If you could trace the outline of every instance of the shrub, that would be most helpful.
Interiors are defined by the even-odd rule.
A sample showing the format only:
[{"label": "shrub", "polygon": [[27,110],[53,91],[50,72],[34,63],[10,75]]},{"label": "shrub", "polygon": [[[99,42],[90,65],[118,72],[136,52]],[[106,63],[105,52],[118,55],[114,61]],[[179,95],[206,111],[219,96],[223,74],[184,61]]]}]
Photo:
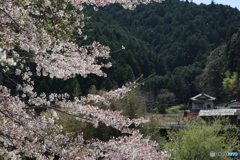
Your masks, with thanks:
[{"label": "shrub", "polygon": [[[219,159],[217,160],[224,159],[230,159],[229,157],[223,156],[219,156],[211,157],[210,154],[211,151],[218,152],[230,152],[234,150],[238,147],[237,140],[233,138],[234,134],[228,134],[228,138],[222,135],[230,131],[222,128],[224,127],[219,120],[217,120],[210,124],[208,124],[203,120],[199,118],[195,119],[191,121],[184,120],[186,121],[182,122],[188,126],[183,129],[169,131],[169,142],[165,146],[165,150],[168,150],[171,154],[170,159],[191,160],[200,160]],[[233,128],[232,126],[229,127]]]}]

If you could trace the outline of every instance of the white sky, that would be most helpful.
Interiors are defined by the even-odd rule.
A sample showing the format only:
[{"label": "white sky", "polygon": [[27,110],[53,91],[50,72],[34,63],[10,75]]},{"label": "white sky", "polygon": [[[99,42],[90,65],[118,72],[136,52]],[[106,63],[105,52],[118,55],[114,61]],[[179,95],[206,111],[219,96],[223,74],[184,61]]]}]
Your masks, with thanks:
[{"label": "white sky", "polygon": [[[239,11],[240,9],[240,0],[213,0],[214,2],[214,3],[218,4],[229,5],[234,8],[237,7]],[[203,3],[204,4],[209,4],[213,1],[211,0],[192,0],[194,3],[199,4]],[[190,3],[191,0],[189,0]]]}]

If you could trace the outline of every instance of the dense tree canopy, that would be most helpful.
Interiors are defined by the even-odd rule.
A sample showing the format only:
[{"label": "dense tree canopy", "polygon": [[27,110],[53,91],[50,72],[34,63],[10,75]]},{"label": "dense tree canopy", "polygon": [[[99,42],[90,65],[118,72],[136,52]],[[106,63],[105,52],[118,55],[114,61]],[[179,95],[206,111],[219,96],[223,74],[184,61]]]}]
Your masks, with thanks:
[{"label": "dense tree canopy", "polygon": [[[198,87],[197,83],[198,77],[203,71],[207,63],[207,58],[213,50],[222,45],[226,44],[232,35],[240,25],[240,13],[238,9],[227,6],[216,4],[214,2],[210,5],[198,4],[176,0],[163,1],[162,4],[155,3],[147,5],[138,5],[135,10],[125,10],[116,4],[101,8],[97,15],[87,9],[88,15],[92,17],[86,24],[89,35],[89,39],[97,39],[103,44],[110,46],[113,51],[118,51],[122,45],[126,48],[121,52],[114,52],[110,58],[115,67],[121,71],[126,69],[124,64],[128,64],[132,69],[135,78],[139,77],[142,73],[145,78],[154,73],[155,76],[148,80],[144,88],[150,91],[154,88],[155,97],[159,90],[166,88],[175,94],[179,103],[185,103],[189,97],[204,91]],[[119,83],[117,74],[121,75],[122,71],[117,73],[112,70],[107,71],[109,76],[107,81],[111,83],[103,83],[113,87],[120,86],[124,81],[128,82],[129,78],[123,76]],[[184,98],[178,89],[171,85],[179,75],[182,82],[188,90]],[[103,88],[108,89],[103,85],[96,85],[98,89]],[[190,75],[184,74],[185,69],[189,70]],[[168,80],[163,83],[158,83],[163,80],[162,76]],[[215,94],[214,91],[209,91],[216,96],[220,96]],[[102,17],[108,17],[103,19]]]}]

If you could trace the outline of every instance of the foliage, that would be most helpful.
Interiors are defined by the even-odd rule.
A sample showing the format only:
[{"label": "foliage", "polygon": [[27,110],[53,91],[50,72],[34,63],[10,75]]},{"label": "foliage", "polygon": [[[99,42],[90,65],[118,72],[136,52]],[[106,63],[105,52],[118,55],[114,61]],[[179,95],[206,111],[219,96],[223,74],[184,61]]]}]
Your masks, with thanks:
[{"label": "foliage", "polygon": [[164,114],[165,113],[167,108],[171,106],[174,102],[176,97],[175,96],[173,93],[166,89],[162,89],[158,92],[157,99],[160,104],[158,106],[158,112],[162,114]]},{"label": "foliage", "polygon": [[147,123],[141,124],[141,126],[139,128],[141,132],[142,133],[147,136],[148,136],[153,140],[158,142],[158,146],[159,150],[163,150],[164,152],[164,146],[167,142],[165,137],[161,135],[160,134],[159,129],[155,127],[158,126],[163,118],[159,116],[161,115],[159,114],[152,114],[150,113],[145,116],[149,117],[150,121]]},{"label": "foliage", "polygon": [[[85,25],[89,28],[94,27],[94,31],[89,33],[89,38],[96,39],[102,43],[110,46],[113,51],[118,51],[122,44],[126,49],[120,53],[116,52],[112,53],[111,61],[119,72],[115,72],[112,70],[107,71],[108,77],[105,83],[100,86],[96,85],[98,89],[103,88],[108,89],[107,85],[118,86],[130,79],[125,76],[121,77],[122,70],[127,70],[125,63],[131,67],[134,77],[138,77],[142,74],[146,77],[153,73],[156,73],[155,77],[146,82],[145,91],[154,91],[154,98],[156,98],[158,90],[165,88],[174,93],[178,102],[183,104],[187,103],[189,97],[196,95],[204,89],[199,89],[197,77],[202,73],[206,65],[207,58],[211,52],[221,45],[226,44],[226,37],[230,38],[240,25],[240,14],[239,10],[226,6],[214,3],[210,5],[198,5],[194,3],[189,3],[177,0],[165,1],[160,4],[156,3],[147,5],[140,5],[134,10],[124,10],[118,5],[112,5],[99,9],[98,14],[89,14],[93,18]],[[225,71],[221,75],[221,71],[216,71],[212,80],[217,82],[210,88],[208,93],[218,94],[217,97],[222,97],[221,79]],[[216,64],[220,61],[216,60],[210,66],[222,66],[222,63]],[[209,77],[210,71],[205,75]],[[224,65],[228,64],[225,60]],[[218,92],[217,88],[221,89]],[[102,17],[108,17],[103,19]]]},{"label": "foliage", "polygon": [[[229,49],[234,48],[234,44],[230,46],[229,40],[238,32],[239,22],[239,11],[228,6],[220,5],[214,3],[210,5],[198,5],[177,0],[171,0],[171,2],[166,1],[161,4],[156,3],[147,5],[138,5],[135,10],[124,10],[120,5],[111,5],[101,8],[96,13],[89,5],[81,11],[86,15],[92,18],[89,20],[84,19],[85,27],[81,29],[85,34],[80,36],[73,35],[77,44],[82,45],[87,45],[94,41],[98,41],[111,48],[111,57],[107,60],[102,58],[100,62],[111,62],[114,66],[108,70],[104,69],[108,76],[104,78],[93,75],[89,75],[86,79],[77,75],[76,77],[79,82],[82,95],[86,95],[88,90],[91,85],[95,85],[98,90],[109,90],[120,87],[127,82],[132,81],[141,75],[147,77],[152,74],[156,73],[155,77],[151,80],[147,81],[143,91],[154,92],[154,99],[156,99],[158,90],[163,89],[167,89],[175,94],[177,102],[181,104],[187,103],[189,97],[193,96],[203,91],[215,96],[219,99],[226,96],[223,92],[222,81],[224,74],[226,65],[231,64],[228,59],[235,60],[225,55],[218,58],[213,55],[216,59],[212,62],[207,60],[211,55],[213,50],[223,52],[224,48],[215,49],[221,45],[228,43]],[[36,90],[41,90],[40,86],[36,84]],[[59,91],[57,85],[52,89]],[[87,39],[83,40],[84,35],[87,34]],[[49,85],[51,80],[49,80],[45,82]],[[67,84],[63,83],[63,89]],[[121,50],[122,46],[126,49]],[[57,93],[65,93],[63,91]]]},{"label": "foliage", "polygon": [[[163,159],[168,155],[158,150],[159,145],[148,137],[144,137],[139,131],[140,124],[149,121],[139,116],[145,116],[145,105],[147,100],[147,106],[155,105],[159,89],[166,89],[171,93],[171,97],[176,96],[179,102],[186,103],[188,96],[196,93],[195,77],[201,73],[205,65],[205,59],[212,49],[224,42],[228,25],[239,26],[239,11],[226,6],[213,4],[209,6],[171,0],[159,5],[155,3],[147,8],[139,3],[148,4],[152,0],[124,1],[120,0],[112,1],[58,0],[28,0],[24,1],[14,0],[2,0],[0,4],[0,68],[1,72],[0,83],[0,156],[15,159],[28,158],[41,159]],[[227,38],[237,36],[227,44],[227,57],[231,70],[238,72],[238,52],[239,34],[234,34],[236,30],[234,29],[228,32]],[[157,74],[146,83],[144,96],[136,90],[129,91],[141,84],[133,80],[140,76],[147,77],[155,72]],[[151,88],[155,97],[148,101],[145,96]],[[121,6],[132,10],[130,11],[122,10]],[[119,3],[120,5],[109,5],[112,3]],[[159,3],[163,0],[154,0]],[[87,21],[91,16],[93,20]],[[91,7],[95,10],[100,9],[96,13]],[[140,5],[135,11],[136,5]],[[124,96],[129,93],[125,99]]]},{"label": "foliage", "polygon": [[166,112],[168,114],[173,114],[179,113],[183,112],[180,110],[182,106],[180,105],[176,106],[173,106],[167,109]]},{"label": "foliage", "polygon": [[227,30],[229,26],[239,26],[237,21],[239,18],[239,11],[230,7],[216,4],[208,5],[198,5],[194,3],[189,3],[176,0],[172,0],[170,1],[166,1],[161,4],[151,4],[147,6],[141,5],[133,11],[122,10],[119,6],[115,5],[110,6],[103,10],[107,14],[112,16],[120,25],[125,27],[137,37],[153,46],[157,54],[162,56],[167,66],[171,71],[179,66],[191,65],[193,63],[205,60],[204,55],[208,54],[212,50],[217,46],[224,42],[226,38]]},{"label": "foliage", "polygon": [[[231,73],[232,72],[236,72],[235,77],[236,80],[234,86],[235,84],[236,89],[234,95],[235,93],[236,98],[239,98],[240,94],[239,85],[239,80],[240,68],[239,64],[240,60],[239,56],[240,48],[239,46],[240,42],[240,33],[239,29],[232,29],[231,31],[230,29],[231,34],[229,35],[232,35],[231,39],[227,42],[227,46],[226,53],[228,67]],[[226,83],[228,82],[227,80]],[[231,87],[233,86],[228,86]]]},{"label": "foliage", "polygon": [[121,110],[123,114],[124,115],[130,118],[130,119],[142,117],[145,117],[146,109],[147,99],[142,92],[138,89],[134,89],[130,91],[123,99],[119,100],[115,100],[111,103],[110,108],[113,110]]},{"label": "foliage", "polygon": [[195,80],[196,75],[199,75],[202,71],[202,69],[197,65],[199,64],[193,64],[195,65],[187,66],[182,66],[174,69],[173,74],[169,79],[167,86],[171,92],[175,93],[176,97],[178,98],[178,102],[181,103],[185,104],[187,103],[190,96],[191,95],[196,95],[198,92],[194,89],[196,89],[196,85]]},{"label": "foliage", "polygon": [[233,34],[231,39],[228,41],[227,46],[226,53],[228,61],[228,67],[229,67],[231,71],[235,71],[239,73],[240,69],[239,62],[239,54],[238,54],[240,50],[239,44],[240,42],[240,33],[239,35],[240,31],[238,30],[236,30],[237,32]]},{"label": "foliage", "polygon": [[224,73],[225,73],[227,68],[226,57],[226,45],[223,45],[215,49],[210,54],[207,58],[207,63],[205,68],[204,69],[202,74],[196,78],[196,82],[199,88],[199,91],[203,92],[208,93],[213,96],[216,96],[219,100],[223,97],[224,97],[223,91],[222,82],[225,76]]},{"label": "foliage", "polygon": [[[104,123],[100,123],[98,127],[94,127],[91,123],[84,122],[80,122],[76,120],[74,116],[70,116],[65,114],[60,111],[59,110],[58,115],[59,119],[54,120],[56,123],[63,126],[63,132],[66,133],[71,133],[74,135],[81,131],[85,140],[90,140],[94,138],[98,138],[100,140],[107,141],[111,139],[113,137],[118,137],[124,135],[119,131],[110,126],[106,126]],[[112,101],[110,106],[106,105],[102,103],[97,103],[93,101],[89,101],[91,102],[87,103],[98,107],[102,109],[110,109],[116,111],[121,111],[123,115],[128,117],[131,119],[143,117],[145,117],[145,112],[146,100],[143,96],[138,89],[133,89],[122,99],[114,100]],[[93,85],[89,90],[90,95],[91,94],[96,94],[101,95],[106,92],[101,90],[97,91],[95,86]],[[48,112],[43,112],[44,116],[48,117],[52,117],[51,116]],[[131,126],[134,127],[136,126]]]},{"label": "foliage", "polygon": [[[221,124],[220,120],[217,120],[210,124],[200,118],[198,118],[191,121],[184,121],[184,123],[187,127],[183,129],[175,130],[169,132],[169,136],[170,142],[166,143],[165,148],[171,152],[171,159],[193,159],[197,160],[199,159],[203,160],[216,159],[230,159],[229,157],[223,156],[210,157],[210,151],[219,152],[230,152],[238,148],[239,144],[238,144],[236,139],[233,138],[236,134],[228,134],[230,137],[226,138],[222,135],[225,133],[229,133],[228,129],[223,129],[224,125]],[[228,128],[231,128],[235,126],[228,126]]]},{"label": "foliage", "polygon": [[222,82],[223,88],[226,94],[230,95],[228,96],[234,98],[237,94],[239,89],[237,81],[239,80],[237,80],[238,76],[238,73],[236,72],[232,72],[232,74],[229,70],[225,72],[225,77]]},{"label": "foliage", "polygon": [[204,69],[202,74],[196,78],[196,81],[199,87],[199,90],[202,91],[206,92],[218,98],[218,100],[227,101],[234,99],[237,99],[239,96],[239,83],[237,79],[239,79],[238,63],[239,41],[239,37],[238,35],[239,29],[238,29],[234,27],[230,27],[228,30],[227,35],[227,42],[226,40],[227,45],[223,45],[217,48],[213,51],[210,54],[207,59],[207,63],[205,69]]}]

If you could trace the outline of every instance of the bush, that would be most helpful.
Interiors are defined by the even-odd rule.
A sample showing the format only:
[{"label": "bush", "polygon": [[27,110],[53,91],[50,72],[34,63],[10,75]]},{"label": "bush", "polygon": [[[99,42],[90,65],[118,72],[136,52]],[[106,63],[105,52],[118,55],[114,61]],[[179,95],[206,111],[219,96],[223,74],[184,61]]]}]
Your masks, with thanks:
[{"label": "bush", "polygon": [[166,108],[166,113],[169,114],[183,113],[182,112],[180,109],[182,107],[179,105],[177,106],[173,106],[167,109]]},{"label": "bush", "polygon": [[165,144],[165,150],[168,150],[171,154],[170,159],[191,160],[205,160],[214,159],[218,160],[222,159],[231,159],[225,156],[220,156],[210,157],[210,151],[219,152],[230,152],[234,150],[239,147],[235,138],[233,138],[234,134],[228,134],[228,137],[223,136],[223,134],[227,134],[228,130],[224,129],[225,128],[218,119],[211,124],[207,124],[203,119],[197,118],[191,121],[184,120],[186,121],[182,122],[187,125],[187,128],[177,130],[169,131],[169,137],[170,141]]}]

